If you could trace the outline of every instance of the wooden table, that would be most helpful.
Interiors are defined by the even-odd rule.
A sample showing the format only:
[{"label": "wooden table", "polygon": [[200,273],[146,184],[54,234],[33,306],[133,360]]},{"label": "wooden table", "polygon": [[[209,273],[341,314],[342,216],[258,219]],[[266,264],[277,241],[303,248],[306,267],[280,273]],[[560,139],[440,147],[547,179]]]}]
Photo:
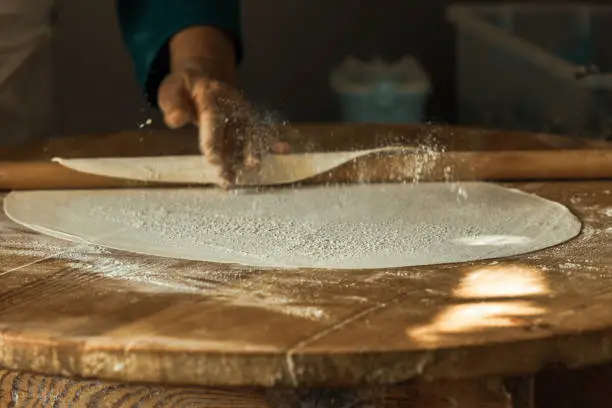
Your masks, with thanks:
[{"label": "wooden table", "polygon": [[[239,266],[157,258],[62,241],[29,231],[0,216],[0,406],[23,407],[419,407],[554,407],[607,407],[612,349],[612,181],[557,182],[511,183],[515,187],[563,203],[582,219],[584,227],[580,237],[557,247],[518,257],[451,265],[360,271],[305,270],[260,270]],[[56,155],[73,156],[194,153],[196,145],[193,133],[142,132],[68,139],[0,153],[0,159],[48,158]],[[408,139],[423,137],[425,130],[415,126],[329,126],[298,127],[320,149],[346,148],[351,138],[358,147],[370,147],[390,137]],[[539,135],[453,128],[436,130],[443,143],[468,148],[524,149],[555,145],[579,147],[593,144]]]}]

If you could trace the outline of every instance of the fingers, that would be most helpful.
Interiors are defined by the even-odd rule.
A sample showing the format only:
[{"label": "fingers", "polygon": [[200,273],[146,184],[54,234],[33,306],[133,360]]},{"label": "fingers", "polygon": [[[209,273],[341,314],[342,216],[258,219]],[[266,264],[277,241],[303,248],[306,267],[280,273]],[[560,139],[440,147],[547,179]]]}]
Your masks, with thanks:
[{"label": "fingers", "polygon": [[289,143],[285,142],[274,142],[271,147],[270,149],[273,153],[278,154],[287,154],[291,153],[291,147]]},{"label": "fingers", "polygon": [[198,113],[197,120],[195,121],[198,126],[199,132],[199,147],[201,152],[210,164],[219,167],[219,174],[222,186],[228,187],[230,180],[223,167],[223,158],[220,147],[220,141],[224,138],[223,131],[224,130],[219,116],[216,110],[213,106],[214,100],[208,95],[202,92],[198,92],[194,95],[194,99]]},{"label": "fingers", "polygon": [[188,90],[190,86],[188,82],[189,78],[184,75],[169,75],[162,83],[158,91],[158,104],[164,116],[164,120],[167,126],[171,128],[178,128],[194,122],[196,119],[196,111],[192,99]]},{"label": "fingers", "polygon": [[251,119],[247,125],[243,128],[244,134],[243,133],[244,140],[242,147],[242,155],[244,159],[244,167],[248,170],[255,170],[259,168],[261,162],[262,150],[261,141],[258,137],[258,130],[254,123],[254,118],[249,118]]},{"label": "fingers", "polygon": [[262,156],[269,152],[276,154],[288,154],[291,150],[289,143],[278,141],[278,131],[273,124],[261,124],[256,116],[252,116],[250,126],[247,126],[244,135],[245,139],[243,144],[244,158],[244,167],[250,170],[257,169],[261,163]]},{"label": "fingers", "polygon": [[236,175],[236,163],[242,161],[240,145],[240,138],[236,137],[238,133],[235,128],[235,121],[231,119],[232,112],[229,112],[224,102],[224,90],[220,84],[202,79],[194,82],[192,90],[192,97],[198,114],[198,118],[200,149],[202,153],[211,164],[219,166],[219,173],[224,187],[229,187],[234,184]]},{"label": "fingers", "polygon": [[261,163],[261,154],[258,148],[254,144],[253,139],[249,137],[245,141],[243,145],[244,167],[248,170],[255,170],[259,168]]},{"label": "fingers", "polygon": [[202,110],[199,115],[199,144],[201,153],[208,159],[209,163],[216,165],[221,165],[221,158],[217,145],[221,129],[216,116],[212,110]]},{"label": "fingers", "polygon": [[273,126],[264,124],[253,111],[237,90],[205,77],[182,73],[169,75],[161,84],[158,95],[158,102],[166,123],[170,128],[179,128],[191,122],[199,126],[199,149],[210,164],[219,167],[220,184],[227,188],[235,185],[236,175],[243,170],[256,170],[260,165],[262,155],[268,151],[278,154],[285,154],[290,152],[289,144],[284,142],[274,142],[276,135]]}]

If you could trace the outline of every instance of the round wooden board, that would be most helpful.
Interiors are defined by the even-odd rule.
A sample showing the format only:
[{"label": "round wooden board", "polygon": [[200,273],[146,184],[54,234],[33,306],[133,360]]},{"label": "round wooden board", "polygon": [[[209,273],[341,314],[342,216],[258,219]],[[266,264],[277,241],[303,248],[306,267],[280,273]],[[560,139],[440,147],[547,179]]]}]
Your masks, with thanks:
[{"label": "round wooden board", "polygon": [[[520,257],[464,264],[363,271],[304,270],[260,270],[239,266],[173,260],[114,251],[59,240],[34,233],[9,221],[3,214],[0,221],[0,365],[9,369],[122,381],[151,382],[181,385],[249,386],[324,386],[397,383],[419,376],[427,378],[454,378],[533,371],[549,364],[579,366],[612,360],[612,229],[612,182],[549,182],[511,185],[565,204],[585,222],[580,237],[559,246]],[[110,151],[130,136],[104,136]],[[74,151],[85,152],[88,140],[64,142]],[[62,141],[55,141],[53,155],[60,153]],[[89,145],[100,149],[99,138]],[[384,134],[385,127],[369,128]]]}]

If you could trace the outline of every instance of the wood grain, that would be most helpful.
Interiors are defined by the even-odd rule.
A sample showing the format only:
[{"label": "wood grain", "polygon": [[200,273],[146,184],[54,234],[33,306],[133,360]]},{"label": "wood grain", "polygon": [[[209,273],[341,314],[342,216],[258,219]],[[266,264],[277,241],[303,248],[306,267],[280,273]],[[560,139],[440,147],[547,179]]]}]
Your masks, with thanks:
[{"label": "wood grain", "polygon": [[353,408],[357,407],[380,408],[455,408],[459,407],[474,408],[510,408],[511,396],[506,392],[499,379],[491,378],[477,380],[449,381],[433,383],[419,381],[403,385],[349,389],[262,389],[240,388],[170,387],[159,385],[130,384],[65,378],[56,376],[47,376],[24,372],[14,372],[0,369],[0,408],[34,408],[39,406],[57,408],[197,408],[301,408],[308,407],[331,408]]},{"label": "wood grain", "polygon": [[[553,362],[578,367],[612,360],[612,233],[612,181],[588,182],[513,183],[509,185],[566,204],[584,221],[584,230],[578,238],[559,246],[531,254],[496,261],[368,271],[290,270],[262,270],[236,266],[156,258],[71,243],[36,234],[0,217],[0,365],[8,369],[117,381],[209,386],[344,386],[397,384],[414,379],[446,380],[532,372]],[[66,145],[83,156],[91,149],[119,149],[119,145],[135,148],[124,135],[96,138],[70,142]],[[367,128],[370,135],[385,134],[389,127]],[[338,138],[335,143],[323,140],[331,150],[350,140]],[[162,140],[139,146],[161,148]],[[529,141],[533,146],[545,144],[538,136]],[[489,139],[483,136],[476,144],[486,147]],[[178,151],[175,140],[164,142]],[[476,143],[466,135],[467,147]],[[58,140],[51,149],[62,150]],[[491,282],[506,283],[490,287]],[[339,126],[339,135],[347,130]]]},{"label": "wood grain", "polygon": [[0,370],[0,407],[23,408],[45,407],[62,408],[126,408],[130,407],[149,408],[175,407],[182,408],[204,407],[211,408],[272,408],[263,390],[208,388],[171,388],[158,386],[110,383],[95,381],[83,381],[53,376],[45,376],[29,373]]}]

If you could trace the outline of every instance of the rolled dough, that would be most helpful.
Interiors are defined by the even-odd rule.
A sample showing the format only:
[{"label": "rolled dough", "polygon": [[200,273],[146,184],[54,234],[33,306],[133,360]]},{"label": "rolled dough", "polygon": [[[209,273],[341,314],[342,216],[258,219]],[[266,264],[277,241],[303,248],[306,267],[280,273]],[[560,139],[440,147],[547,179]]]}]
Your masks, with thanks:
[{"label": "rolled dough", "polygon": [[[216,167],[210,165],[202,155],[195,156],[172,156],[150,157],[116,158],[96,158],[74,159],[54,158],[53,161],[76,171],[103,176],[125,179],[166,183],[197,184],[222,184]],[[341,152],[325,152],[281,155],[271,154],[263,156],[260,168],[256,171],[247,171],[238,175],[237,186],[253,186],[286,184],[301,181],[331,170],[357,158],[373,154],[414,151],[412,147],[385,147],[375,149]]]},{"label": "rolled dough", "polygon": [[[251,194],[234,194],[212,189],[165,189],[13,192],[5,200],[5,211],[11,219],[34,230],[69,240],[82,241],[117,249],[158,256],[266,267],[302,267],[352,269],[383,268],[459,262],[510,256],[537,250],[558,244],[575,237],[581,230],[581,222],[564,206],[538,197],[492,184],[474,182],[455,185],[444,183],[361,185],[276,190]],[[457,196],[457,186],[466,194]]]}]

